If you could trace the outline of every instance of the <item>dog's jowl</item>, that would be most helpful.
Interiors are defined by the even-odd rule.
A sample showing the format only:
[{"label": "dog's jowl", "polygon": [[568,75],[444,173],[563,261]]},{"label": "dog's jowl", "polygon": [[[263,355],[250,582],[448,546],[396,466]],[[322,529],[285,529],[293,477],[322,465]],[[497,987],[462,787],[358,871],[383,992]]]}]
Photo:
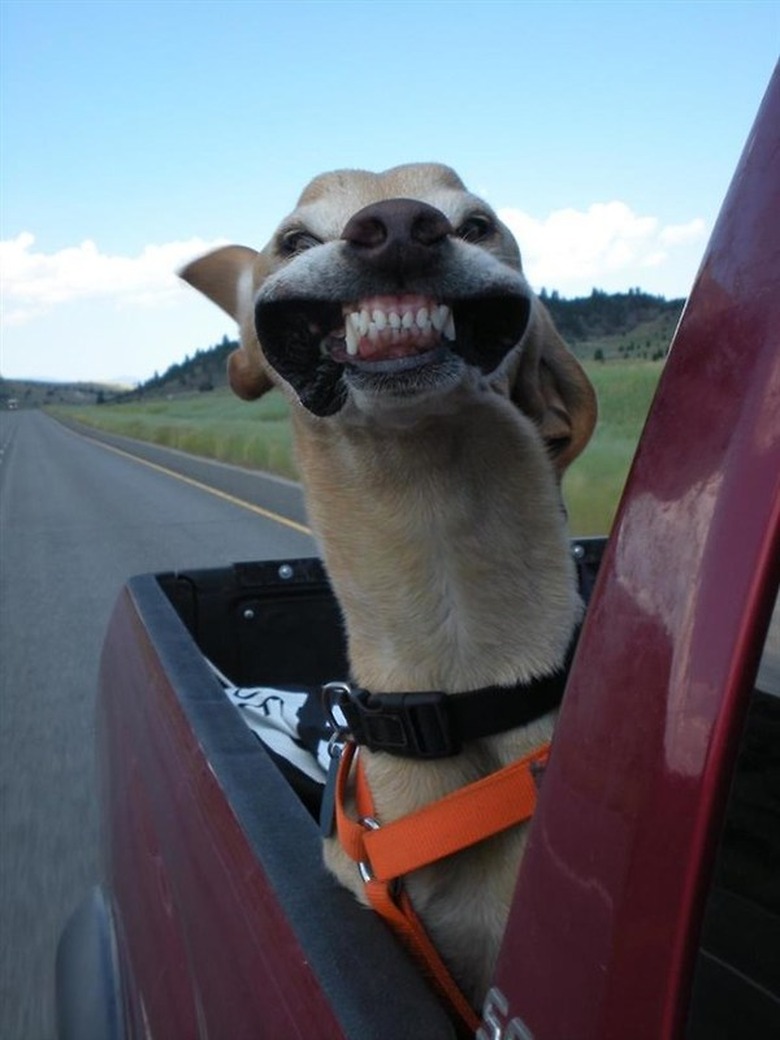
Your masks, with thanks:
[{"label": "dog's jowl", "polygon": [[[290,401],[296,454],[311,521],[345,619],[352,676],[336,693],[349,724],[348,747],[360,744],[359,765],[341,779],[343,832],[325,840],[325,863],[359,900],[376,905],[378,884],[403,912],[415,913],[469,1005],[478,1008],[490,982],[528,830],[527,822],[503,819],[467,847],[439,842],[439,799],[463,789],[462,817],[490,815],[467,793],[477,779],[495,774],[497,792],[516,763],[544,758],[556,715],[545,679],[561,669],[581,613],[559,489],[561,473],[586,445],[596,420],[594,391],[524,278],[518,245],[488,205],[469,193],[452,169],[435,164],[411,164],[376,174],[348,169],[315,177],[262,251],[232,245],[195,260],[181,274],[237,320],[242,342],[229,361],[229,381],[236,394],[250,400],[277,386]],[[365,812],[354,794],[359,768],[361,797],[370,799],[371,836],[395,822],[400,866],[410,834],[399,822],[430,828],[435,859],[404,866],[399,886],[385,884],[395,851],[373,836],[356,852],[351,828]]]}]

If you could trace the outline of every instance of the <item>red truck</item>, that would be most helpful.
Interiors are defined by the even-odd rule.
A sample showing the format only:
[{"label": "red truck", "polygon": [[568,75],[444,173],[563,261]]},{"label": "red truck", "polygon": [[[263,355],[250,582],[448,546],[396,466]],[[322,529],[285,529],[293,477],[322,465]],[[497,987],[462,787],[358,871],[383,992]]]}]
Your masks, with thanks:
[{"label": "red truck", "polygon": [[[575,655],[494,981],[485,1003],[479,1040],[765,1040],[780,1037],[780,537],[780,76],[776,71],[746,146],[680,323],[609,539],[573,543],[589,608]],[[338,610],[319,561],[304,559],[133,578],[117,601],[104,646],[98,703],[105,851],[104,877],[71,919],[57,951],[59,1040],[270,1038],[274,1040],[443,1040],[457,1035],[455,1027],[395,937],[325,873],[315,817],[320,787],[290,777],[229,704],[206,658],[240,684],[315,686],[347,674]]]}]

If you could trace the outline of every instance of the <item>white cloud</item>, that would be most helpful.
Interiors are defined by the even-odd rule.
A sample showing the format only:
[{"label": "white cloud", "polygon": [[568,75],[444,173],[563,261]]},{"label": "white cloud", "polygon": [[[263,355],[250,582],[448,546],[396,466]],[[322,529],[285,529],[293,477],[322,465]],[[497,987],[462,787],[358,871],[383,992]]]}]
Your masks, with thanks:
[{"label": "white cloud", "polygon": [[697,241],[703,237],[706,229],[705,222],[700,218],[695,218],[687,223],[679,225],[670,225],[662,230],[659,237],[661,242],[665,245],[672,246],[693,241]]},{"label": "white cloud", "polygon": [[[656,272],[680,258],[673,255],[678,248],[703,242],[706,229],[704,221],[697,218],[685,224],[662,226],[657,217],[636,215],[625,202],[614,201],[607,203],[595,203],[583,212],[570,208],[554,211],[542,220],[513,208],[499,209],[499,216],[515,234],[521,247],[526,274],[535,288],[557,289],[563,295],[575,295],[597,287],[610,292],[637,286],[654,291],[666,291],[648,285],[648,272]],[[681,295],[688,290],[680,287],[672,292]]]},{"label": "white cloud", "polygon": [[15,238],[0,242],[0,285],[2,289],[4,326],[17,327],[61,304],[81,300],[111,299],[117,304],[156,306],[166,303],[181,286],[174,272],[186,261],[224,243],[204,241],[195,237],[186,241],[147,245],[138,256],[113,256],[102,253],[95,242],[87,240],[78,245],[50,253],[35,251],[35,237],[25,230]]}]

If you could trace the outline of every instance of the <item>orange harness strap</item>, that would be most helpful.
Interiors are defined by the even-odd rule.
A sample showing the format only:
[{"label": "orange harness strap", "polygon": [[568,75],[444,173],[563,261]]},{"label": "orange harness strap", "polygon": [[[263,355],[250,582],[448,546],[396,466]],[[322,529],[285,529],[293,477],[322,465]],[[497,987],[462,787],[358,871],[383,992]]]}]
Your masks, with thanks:
[{"label": "orange harness strap", "polygon": [[438,991],[473,1036],[479,1026],[479,1019],[454,980],[430,939],[403,889],[396,890],[393,883],[404,875],[468,847],[530,818],[536,806],[536,785],[532,770],[545,764],[549,754],[549,743],[524,758],[413,813],[381,827],[376,820],[373,800],[359,757],[357,762],[355,795],[359,820],[352,820],[345,811],[346,787],[357,745],[349,741],[342,754],[337,775],[335,795],[336,827],[343,850],[359,865],[369,903],[399,935],[431,977]]}]

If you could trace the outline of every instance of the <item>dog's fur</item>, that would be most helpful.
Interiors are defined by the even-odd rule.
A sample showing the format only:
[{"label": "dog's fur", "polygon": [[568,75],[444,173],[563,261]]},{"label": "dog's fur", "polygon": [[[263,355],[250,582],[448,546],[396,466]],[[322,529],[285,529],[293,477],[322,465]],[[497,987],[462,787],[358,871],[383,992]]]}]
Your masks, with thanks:
[{"label": "dog's fur", "polygon": [[[467,192],[454,171],[436,164],[411,164],[377,174],[349,170],[318,176],[304,191],[295,210],[261,252],[232,245],[190,263],[181,275],[233,316],[241,327],[241,344],[229,360],[229,381],[238,395],[251,400],[275,385],[291,400],[295,446],[310,516],[345,619],[353,680],[375,693],[439,689],[453,694],[490,685],[512,685],[558,669],[581,613],[559,491],[560,474],[589,440],[597,413],[592,388],[525,281],[515,240],[486,204]],[[407,890],[445,960],[475,1006],[482,1000],[493,969],[526,837],[526,827],[519,827],[408,877]],[[425,762],[363,751],[363,757],[379,820],[391,821],[516,759],[552,736],[552,715],[524,728],[468,744],[457,757]],[[454,304],[456,341],[400,360],[345,355],[342,305],[397,294],[419,294]],[[362,881],[336,841],[327,840],[325,862],[342,883],[363,900]],[[448,223],[412,201],[431,205]]]}]

